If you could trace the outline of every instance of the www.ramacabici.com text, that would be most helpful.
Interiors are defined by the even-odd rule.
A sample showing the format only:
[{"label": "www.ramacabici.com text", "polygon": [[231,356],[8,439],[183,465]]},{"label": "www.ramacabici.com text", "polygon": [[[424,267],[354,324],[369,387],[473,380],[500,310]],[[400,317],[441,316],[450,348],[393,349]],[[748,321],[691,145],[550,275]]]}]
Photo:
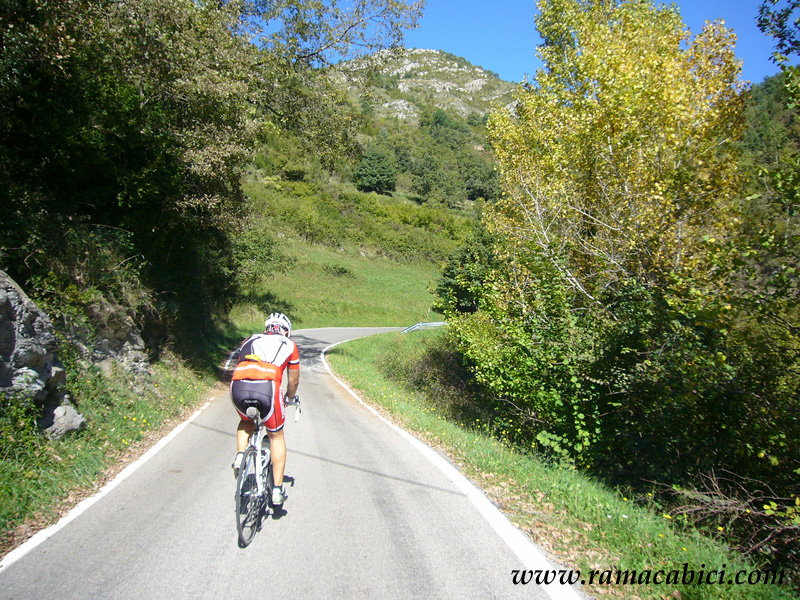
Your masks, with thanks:
[{"label": "www.ramacabici.com text", "polygon": [[689,567],[688,563],[684,563],[680,569],[638,570],[624,570],[616,568],[603,570],[590,570],[586,573],[576,570],[559,569],[545,570],[512,570],[512,582],[516,585],[548,585],[552,584],[571,585],[578,583],[582,585],[706,585],[779,585],[784,583],[784,572],[767,570],[739,570],[732,572],[726,571],[727,565],[723,564],[721,569],[707,569],[705,564],[701,564],[700,569],[696,570]]}]

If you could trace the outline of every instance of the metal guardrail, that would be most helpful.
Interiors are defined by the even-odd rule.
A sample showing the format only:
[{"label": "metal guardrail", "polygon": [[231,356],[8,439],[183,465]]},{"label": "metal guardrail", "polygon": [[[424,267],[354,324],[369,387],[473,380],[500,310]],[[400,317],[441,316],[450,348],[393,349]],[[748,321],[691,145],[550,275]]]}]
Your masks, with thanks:
[{"label": "metal guardrail", "polygon": [[402,333],[406,333],[418,330],[444,326],[446,325],[446,322],[441,321],[439,322],[419,322],[403,330],[402,329]]}]

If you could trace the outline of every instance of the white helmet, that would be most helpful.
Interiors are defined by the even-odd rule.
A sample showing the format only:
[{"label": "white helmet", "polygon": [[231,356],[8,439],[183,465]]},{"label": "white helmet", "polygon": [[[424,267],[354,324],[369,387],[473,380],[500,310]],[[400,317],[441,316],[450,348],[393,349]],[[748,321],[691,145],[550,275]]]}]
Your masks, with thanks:
[{"label": "white helmet", "polygon": [[283,335],[290,336],[291,334],[291,322],[285,314],[281,313],[273,313],[266,319],[265,326],[266,333],[281,333],[281,328],[283,331]]}]

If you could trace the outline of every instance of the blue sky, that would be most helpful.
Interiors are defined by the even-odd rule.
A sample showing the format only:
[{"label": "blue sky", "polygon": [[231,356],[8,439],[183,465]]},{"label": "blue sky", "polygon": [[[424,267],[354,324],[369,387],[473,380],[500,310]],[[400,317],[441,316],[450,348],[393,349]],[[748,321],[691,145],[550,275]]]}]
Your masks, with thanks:
[{"label": "blue sky", "polygon": [[[527,74],[533,75],[540,64],[535,54],[539,40],[534,21],[536,11],[535,0],[428,0],[419,28],[406,33],[406,47],[443,50],[462,57],[474,64],[495,72],[504,80],[518,82]],[[679,7],[682,18],[693,34],[699,33],[706,20],[722,19],[738,36],[736,51],[737,57],[742,60],[742,79],[757,83],[779,71],[770,60],[774,41],[756,28],[755,20],[760,0],[679,0],[674,3]]]}]

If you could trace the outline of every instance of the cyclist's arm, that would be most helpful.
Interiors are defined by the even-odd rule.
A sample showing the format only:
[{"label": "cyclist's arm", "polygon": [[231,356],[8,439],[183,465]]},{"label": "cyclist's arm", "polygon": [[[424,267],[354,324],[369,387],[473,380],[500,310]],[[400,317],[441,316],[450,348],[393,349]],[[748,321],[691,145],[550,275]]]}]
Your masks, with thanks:
[{"label": "cyclist's arm", "polygon": [[294,369],[290,368],[287,369],[288,373],[288,381],[286,395],[287,398],[292,398],[296,395],[297,389],[299,382],[299,369]]}]

